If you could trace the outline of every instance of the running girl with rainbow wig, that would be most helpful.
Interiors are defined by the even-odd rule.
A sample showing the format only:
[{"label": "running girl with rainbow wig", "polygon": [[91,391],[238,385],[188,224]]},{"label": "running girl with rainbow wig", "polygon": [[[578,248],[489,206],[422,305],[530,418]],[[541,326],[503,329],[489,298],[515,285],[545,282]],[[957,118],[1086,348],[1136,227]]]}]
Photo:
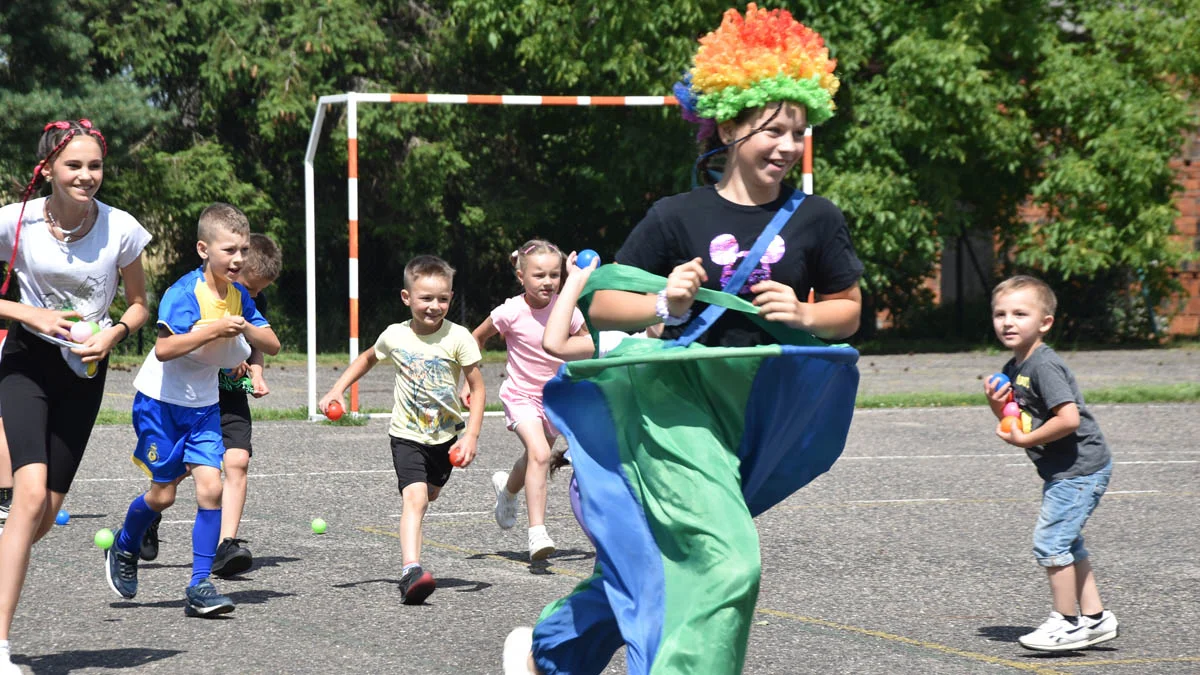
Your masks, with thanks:
[{"label": "running girl with rainbow wig", "polygon": [[[662,321],[665,342],[628,339],[605,358],[568,364],[543,392],[548,415],[569,439],[581,496],[581,513],[597,544],[597,570],[570,595],[546,607],[534,629],[517,628],[505,642],[505,673],[600,673],[623,643],[630,674],[741,673],[762,570],[754,518],[830,467],[844,447],[858,381],[855,351],[813,339],[841,340],[856,332],[861,315],[861,270],[841,211],[827,199],[805,195],[783,181],[803,155],[806,126],[830,119],[839,82],[821,36],[782,10],[762,10],[750,3],[745,14],[728,9],[719,28],[702,38],[691,69],[675,89],[686,119],[700,125],[698,169],[706,185],[657,201],[614,256],[617,263],[594,271],[582,298],[590,328],[633,331]],[[720,174],[709,170],[709,161],[719,158]],[[814,289],[817,303],[802,301]]]}]

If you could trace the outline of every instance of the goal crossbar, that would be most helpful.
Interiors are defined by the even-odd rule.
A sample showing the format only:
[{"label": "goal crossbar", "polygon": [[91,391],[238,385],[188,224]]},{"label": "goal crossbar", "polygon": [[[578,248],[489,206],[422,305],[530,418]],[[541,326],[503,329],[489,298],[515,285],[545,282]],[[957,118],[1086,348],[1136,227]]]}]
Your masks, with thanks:
[{"label": "goal crossbar", "polygon": [[[679,105],[674,96],[566,96],[544,95],[394,93],[349,93],[323,96],[318,99],[303,163],[305,198],[307,376],[307,406],[309,420],[321,419],[317,406],[316,270],[315,175],[313,164],[326,114],[335,105],[346,105],[347,143],[347,213],[349,248],[348,266],[349,270],[348,297],[349,303],[349,360],[353,361],[360,352],[359,336],[358,195],[358,107],[359,103],[462,105],[657,107]],[[807,128],[804,147],[802,189],[807,193],[812,194],[812,157],[811,128]],[[353,413],[359,412],[358,384],[351,386],[349,410]]]}]

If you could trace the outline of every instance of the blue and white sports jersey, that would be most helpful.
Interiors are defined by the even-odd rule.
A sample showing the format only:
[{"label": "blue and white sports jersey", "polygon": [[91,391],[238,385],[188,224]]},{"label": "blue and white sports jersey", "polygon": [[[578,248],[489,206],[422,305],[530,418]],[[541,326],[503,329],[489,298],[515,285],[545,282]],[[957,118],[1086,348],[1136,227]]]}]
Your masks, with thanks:
[{"label": "blue and white sports jersey", "polygon": [[[134,382],[135,388],[147,396],[165,402],[192,408],[218,404],[218,369],[235,367],[250,356],[250,347],[244,336],[225,338],[212,341],[185,356],[165,362],[159,361],[154,350],[150,351]],[[227,316],[243,316],[248,323],[261,327],[270,325],[257,308],[253,299],[241,284],[231,283],[224,298],[218,297],[208,288],[202,267],[185,275],[163,293],[159,306],[157,325],[175,334],[187,333],[197,327],[205,326]]]}]

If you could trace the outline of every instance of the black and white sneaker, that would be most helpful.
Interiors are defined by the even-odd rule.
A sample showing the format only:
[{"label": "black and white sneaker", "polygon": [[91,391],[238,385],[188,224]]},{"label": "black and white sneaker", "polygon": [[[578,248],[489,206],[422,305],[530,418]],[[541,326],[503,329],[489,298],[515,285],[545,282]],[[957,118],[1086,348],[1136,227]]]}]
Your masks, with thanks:
[{"label": "black and white sneaker", "polygon": [[115,541],[119,539],[121,531],[119,528],[114,538],[114,544],[105,551],[105,566],[106,578],[111,589],[121,597],[127,599],[133,599],[136,595],[138,584],[138,554],[121,550],[117,546]]},{"label": "black and white sneaker", "polygon": [[426,598],[433,593],[436,588],[436,582],[432,575],[424,570],[419,564],[405,571],[400,580],[400,589],[403,604],[414,605],[423,603]]},{"label": "black and white sneaker", "polygon": [[161,512],[152,522],[146,531],[143,537],[139,553],[139,557],[145,561],[152,561],[156,559],[159,553],[159,545],[160,541],[158,531],[162,518]]},{"label": "black and white sneaker", "polygon": [[208,578],[193,586],[189,586],[185,592],[186,597],[185,614],[192,617],[212,617],[234,611],[235,606],[231,599],[219,593]]},{"label": "black and white sneaker", "polygon": [[216,552],[211,572],[218,577],[226,578],[237,575],[250,569],[253,561],[252,555],[248,548],[242,545],[246,540],[234,538],[225,538],[219,545]]}]

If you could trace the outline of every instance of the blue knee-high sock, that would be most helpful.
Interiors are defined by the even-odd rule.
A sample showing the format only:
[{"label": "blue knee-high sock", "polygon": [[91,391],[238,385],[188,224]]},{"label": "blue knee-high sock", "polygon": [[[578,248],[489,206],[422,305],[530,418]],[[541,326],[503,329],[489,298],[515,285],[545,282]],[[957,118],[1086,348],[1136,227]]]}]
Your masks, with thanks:
[{"label": "blue knee-high sock", "polygon": [[133,553],[140,550],[142,540],[149,526],[159,514],[146,503],[143,494],[134,499],[129,506],[125,520],[115,546],[122,551]]},{"label": "blue knee-high sock", "polygon": [[220,531],[222,510],[198,508],[193,530],[193,574],[189,586],[193,586],[202,581],[210,575],[217,547]]}]

